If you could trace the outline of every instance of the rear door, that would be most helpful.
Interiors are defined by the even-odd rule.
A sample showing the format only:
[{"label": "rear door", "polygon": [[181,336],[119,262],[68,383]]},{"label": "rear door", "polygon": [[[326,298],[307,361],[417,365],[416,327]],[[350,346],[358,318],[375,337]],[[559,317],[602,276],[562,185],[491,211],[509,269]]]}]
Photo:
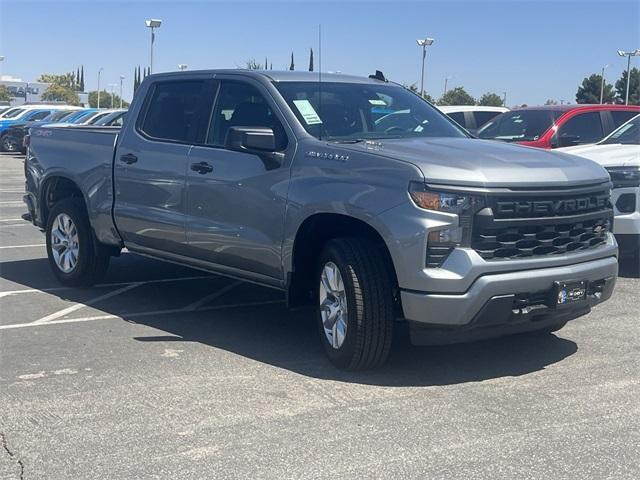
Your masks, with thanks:
[{"label": "rear door", "polygon": [[122,236],[128,246],[177,253],[183,250],[186,240],[185,224],[186,204],[186,175],[189,150],[194,142],[203,142],[212,99],[211,84],[205,77],[157,82],[150,87],[134,124],[127,124],[116,152],[114,175],[115,179],[116,199],[114,210],[115,221]]},{"label": "rear door", "polygon": [[[197,145],[190,151],[187,178],[188,215],[187,234],[191,257],[258,275],[262,281],[281,280],[281,248],[287,192],[290,172],[289,163],[295,146],[292,135],[270,96],[258,82],[222,78],[211,117],[210,126],[205,145]],[[229,150],[224,147],[226,135],[230,127],[271,127],[276,134],[278,157]]]}]

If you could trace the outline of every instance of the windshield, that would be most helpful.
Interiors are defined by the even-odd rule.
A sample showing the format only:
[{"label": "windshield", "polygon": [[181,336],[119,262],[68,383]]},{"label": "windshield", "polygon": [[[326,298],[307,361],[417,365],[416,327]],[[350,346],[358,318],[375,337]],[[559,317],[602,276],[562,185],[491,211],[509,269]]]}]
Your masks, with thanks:
[{"label": "windshield", "polygon": [[80,124],[98,114],[98,112],[94,111],[87,111],[70,121],[70,123],[79,124]]},{"label": "windshield", "polygon": [[615,130],[608,138],[601,142],[601,144],[633,144],[637,145],[640,144],[640,115],[638,115]]},{"label": "windshield", "polygon": [[274,84],[307,132],[315,137],[330,140],[357,141],[363,139],[374,139],[420,137],[468,137],[465,133],[445,116],[414,94],[399,86],[353,83],[338,83],[324,82],[320,85],[316,82],[283,82]]},{"label": "windshield", "polygon": [[525,141],[533,141],[537,140],[553,125],[554,121],[564,113],[563,111],[548,110],[518,110],[504,113],[496,117],[490,121],[478,131],[477,136],[482,139],[492,139],[510,142]]},{"label": "windshield", "polygon": [[14,118],[19,115],[26,111],[26,109],[22,109],[18,108],[17,109],[11,110],[6,111],[2,116],[3,119]]},{"label": "windshield", "polygon": [[61,110],[59,111],[55,111],[43,119],[43,121],[48,122],[56,122],[60,120],[74,112],[73,110]]}]

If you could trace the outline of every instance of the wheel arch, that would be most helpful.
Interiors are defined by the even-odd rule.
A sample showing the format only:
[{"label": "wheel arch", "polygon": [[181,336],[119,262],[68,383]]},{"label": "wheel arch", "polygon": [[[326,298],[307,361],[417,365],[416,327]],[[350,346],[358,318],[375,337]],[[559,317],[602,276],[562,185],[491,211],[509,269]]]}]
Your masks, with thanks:
[{"label": "wheel arch", "polygon": [[373,226],[369,223],[353,216],[339,213],[314,213],[306,218],[298,227],[293,243],[291,254],[290,267],[286,269],[287,295],[288,304],[292,307],[307,305],[311,304],[313,298],[316,263],[324,245],[330,240],[338,238],[351,237],[367,238],[373,241],[377,252],[385,258],[396,294],[398,284],[397,277],[391,254],[382,234]]}]

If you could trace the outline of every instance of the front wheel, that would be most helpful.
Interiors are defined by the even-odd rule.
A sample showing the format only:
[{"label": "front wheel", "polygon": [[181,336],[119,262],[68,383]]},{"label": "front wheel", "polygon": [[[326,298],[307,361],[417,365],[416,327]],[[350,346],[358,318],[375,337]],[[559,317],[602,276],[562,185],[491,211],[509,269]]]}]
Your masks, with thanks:
[{"label": "front wheel", "polygon": [[53,273],[61,283],[71,286],[89,286],[100,280],[106,271],[110,259],[109,250],[94,241],[93,233],[83,206],[79,201],[72,199],[65,199],[56,204],[50,212],[46,230],[46,245],[49,262]]},{"label": "front wheel", "polygon": [[352,370],[360,370],[378,367],[385,362],[391,345],[394,317],[392,282],[388,266],[375,243],[367,239],[355,238],[344,238],[328,241],[319,259],[317,272],[318,292],[318,323],[321,341],[330,360],[338,368]]}]

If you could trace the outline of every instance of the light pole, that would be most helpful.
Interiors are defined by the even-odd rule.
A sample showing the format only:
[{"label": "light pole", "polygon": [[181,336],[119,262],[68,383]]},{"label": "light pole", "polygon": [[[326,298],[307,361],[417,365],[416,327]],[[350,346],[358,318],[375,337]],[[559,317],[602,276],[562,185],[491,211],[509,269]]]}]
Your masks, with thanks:
[{"label": "light pole", "polygon": [[111,104],[110,108],[113,109],[114,107],[114,93],[116,85],[116,84],[113,83],[108,86],[111,87]]},{"label": "light pole", "polygon": [[629,96],[630,76],[630,65],[631,57],[640,55],[640,49],[637,49],[631,52],[626,52],[622,50],[617,51],[618,55],[622,57],[627,56],[628,60],[627,71],[626,91],[625,100],[625,105],[628,105]]},{"label": "light pole", "polygon": [[604,86],[605,85],[604,70],[610,66],[610,64],[607,64],[602,67],[601,80],[601,85],[600,100],[600,104],[603,104]]},{"label": "light pole", "polygon": [[447,90],[448,80],[452,79],[455,77],[453,76],[447,76],[449,77],[445,77],[444,87],[443,96],[446,94]]},{"label": "light pole", "polygon": [[503,106],[506,107],[506,100],[507,92],[505,92],[507,91],[503,92],[503,96],[502,103],[503,101]]},{"label": "light pole", "polygon": [[155,37],[155,29],[161,27],[162,20],[158,19],[150,19],[145,21],[146,26],[151,29],[151,35],[150,58],[150,71],[149,69],[150,74],[153,73],[153,52]]},{"label": "light pole", "polygon": [[100,84],[101,74],[103,70],[103,68],[101,67],[98,72],[98,79],[97,98],[97,107],[99,110],[100,106]]},{"label": "light pole", "polygon": [[183,71],[187,69],[188,67],[188,65],[186,64],[179,64],[178,67],[180,71]]},{"label": "light pole", "polygon": [[424,73],[425,67],[426,51],[426,47],[431,45],[435,42],[433,38],[427,38],[423,39],[417,39],[416,41],[418,45],[422,47],[422,59],[421,82],[421,87],[420,91],[423,98],[424,96]]},{"label": "light pole", "polygon": [[120,75],[120,84],[119,97],[120,95],[119,108],[123,109],[122,108],[123,104],[123,81],[125,78],[125,76],[124,75]]}]

